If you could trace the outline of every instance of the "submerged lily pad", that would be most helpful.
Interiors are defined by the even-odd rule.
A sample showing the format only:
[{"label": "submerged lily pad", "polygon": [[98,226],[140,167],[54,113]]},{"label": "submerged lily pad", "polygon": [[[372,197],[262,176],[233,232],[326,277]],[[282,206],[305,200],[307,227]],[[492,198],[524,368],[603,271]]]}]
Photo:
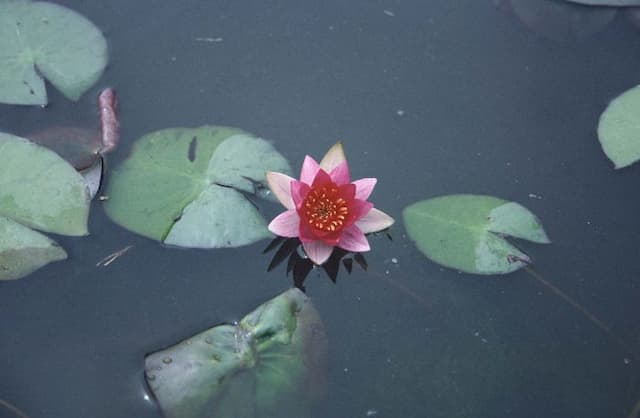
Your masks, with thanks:
[{"label": "submerged lily pad", "polygon": [[0,167],[0,279],[15,279],[48,263],[66,257],[64,251],[47,238],[29,228],[66,235],[78,236],[86,234],[89,205],[88,191],[83,178],[76,170],[54,152],[16,136],[0,133],[0,153],[2,160]]},{"label": "submerged lily pad", "polygon": [[100,132],[94,129],[75,127],[57,126],[28,135],[28,140],[44,146],[54,151],[66,160],[78,170],[84,170],[93,166],[100,157],[99,153],[102,145]]},{"label": "submerged lily pad", "polygon": [[601,115],[598,127],[598,137],[604,152],[607,156],[614,164],[616,169],[622,168],[632,164],[640,159],[640,86],[637,86],[623,93],[612,101]]},{"label": "submerged lily pad", "polygon": [[101,134],[96,130],[86,128],[59,126],[46,129],[35,133],[28,136],[28,139],[33,142],[44,146],[54,151],[77,169],[84,178],[90,193],[90,198],[93,199],[99,190],[102,183],[103,171],[103,158],[101,154],[102,145]]},{"label": "submerged lily pad", "polygon": [[572,3],[583,4],[581,5],[600,6],[623,7],[629,7],[640,6],[640,0],[565,0]]},{"label": "submerged lily pad", "polygon": [[616,15],[616,8],[594,7],[586,7],[573,3],[554,0],[509,0],[513,12],[523,23],[534,31],[548,38],[558,41],[581,41],[601,31],[611,23]]},{"label": "submerged lily pad", "polygon": [[153,239],[177,246],[204,248],[234,247],[248,244],[270,236],[264,220],[254,205],[243,193],[253,193],[265,196],[265,171],[289,172],[290,168],[286,160],[266,141],[234,128],[211,126],[196,128],[172,128],[151,133],[139,139],[135,144],[130,157],[113,172],[107,193],[109,199],[105,206],[107,214],[117,223],[130,230]]},{"label": "submerged lily pad", "polygon": [[324,328],[317,312],[305,294],[294,288],[261,305],[236,324],[216,326],[166,349],[149,355],[145,360],[145,377],[166,418],[278,418],[283,416],[310,417],[310,405],[322,394],[324,387],[327,344]]},{"label": "submerged lily pad", "polygon": [[99,79],[107,63],[107,46],[106,41],[99,29],[83,16],[65,7],[47,2],[34,2],[23,0],[0,1],[0,102],[12,104],[39,105],[47,105],[47,95],[43,77],[47,79],[69,99],[76,100]]},{"label": "submerged lily pad", "polygon": [[507,236],[542,243],[550,242],[540,223],[532,213],[519,204],[489,196],[473,195],[449,195],[421,201],[408,206],[403,212],[404,222],[410,237],[427,257],[440,264],[466,272],[480,274],[505,274],[516,270],[531,262],[530,258],[502,237]]}]

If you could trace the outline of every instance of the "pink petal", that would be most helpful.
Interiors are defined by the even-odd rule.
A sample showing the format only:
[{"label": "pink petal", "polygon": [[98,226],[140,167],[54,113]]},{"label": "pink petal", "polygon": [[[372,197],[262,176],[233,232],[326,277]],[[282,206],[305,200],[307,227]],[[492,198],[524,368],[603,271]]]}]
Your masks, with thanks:
[{"label": "pink petal", "polygon": [[311,157],[307,155],[304,160],[301,171],[300,180],[302,182],[311,185],[316,175],[320,168],[317,162]]},{"label": "pink petal", "polygon": [[286,237],[296,237],[299,235],[300,223],[300,219],[295,209],[292,209],[282,213],[272,220],[268,227],[271,232],[279,236]]},{"label": "pink petal", "polygon": [[314,241],[312,242],[307,242],[303,243],[303,247],[307,255],[316,265],[320,265],[326,262],[329,257],[333,251],[333,247],[325,244],[321,241]]},{"label": "pink petal", "polygon": [[367,200],[371,194],[377,182],[377,178],[363,178],[352,182],[356,187],[356,192],[355,197],[362,200]]},{"label": "pink petal", "polygon": [[315,242],[313,241],[319,240],[318,239],[312,232],[311,228],[307,223],[301,222],[299,230],[299,238],[302,243]]},{"label": "pink petal", "polygon": [[330,172],[339,165],[346,160],[346,158],[343,147],[341,141],[332,146],[322,159],[320,165],[325,171]]},{"label": "pink petal", "polygon": [[302,203],[302,202],[306,197],[310,190],[310,187],[306,184],[297,180],[293,180],[290,184],[290,193],[292,197],[295,207],[298,208]]},{"label": "pink petal", "polygon": [[362,231],[356,226],[352,225],[344,230],[339,242],[338,246],[348,251],[356,252],[360,252],[369,251],[370,247],[367,239]]},{"label": "pink petal", "polygon": [[339,186],[338,187],[338,192],[339,196],[348,201],[351,201],[355,199],[356,187],[354,184],[349,183]]},{"label": "pink petal", "polygon": [[352,219],[356,222],[367,215],[373,207],[373,203],[357,199],[354,199],[349,205],[350,215],[354,217]]},{"label": "pink petal", "polygon": [[276,172],[267,172],[266,175],[267,182],[270,189],[284,207],[291,209],[295,208],[291,193],[291,182],[296,180],[287,175]]},{"label": "pink petal", "polygon": [[332,181],[332,180],[329,174],[322,169],[319,169],[316,174],[311,185],[311,187],[315,189],[320,187],[325,186],[331,185]]},{"label": "pink petal", "polygon": [[346,184],[350,183],[350,178],[349,167],[347,161],[345,160],[333,169],[329,173],[332,180],[335,184],[340,185]]},{"label": "pink petal", "polygon": [[356,221],[355,225],[359,227],[362,232],[366,234],[383,230],[389,227],[394,223],[394,219],[385,213],[373,207],[365,216],[361,218]]}]

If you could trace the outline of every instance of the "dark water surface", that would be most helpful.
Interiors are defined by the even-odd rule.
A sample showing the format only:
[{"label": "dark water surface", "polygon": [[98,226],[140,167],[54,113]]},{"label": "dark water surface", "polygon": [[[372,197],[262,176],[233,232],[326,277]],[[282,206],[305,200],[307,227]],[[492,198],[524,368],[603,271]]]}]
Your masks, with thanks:
[{"label": "dark water surface", "polygon": [[[71,103],[49,88],[51,105],[46,109],[0,105],[0,130],[22,133],[44,125],[97,123],[94,97],[107,84],[118,90],[123,137],[119,150],[108,158],[112,167],[124,158],[136,137],[166,127],[217,124],[236,126],[271,140],[298,170],[305,153],[319,158],[337,139],[345,142],[353,177],[378,177],[372,201],[398,221],[392,230],[393,241],[372,237],[368,271],[341,276],[335,285],[316,271],[307,280],[307,291],[324,319],[330,341],[328,393],[314,417],[418,417],[441,418],[538,417],[625,418],[640,398],[640,264],[640,164],[616,172],[598,145],[595,129],[599,115],[611,99],[640,81],[640,31],[620,17],[602,32],[582,42],[554,42],[536,34],[489,0],[293,1],[76,1],[60,1],[91,19],[105,32],[110,44],[111,62],[101,82],[77,103]],[[147,400],[143,377],[144,355],[221,322],[237,320],[254,307],[291,286],[282,269],[266,273],[270,256],[260,254],[266,242],[237,249],[204,251],[167,248],[119,228],[106,218],[100,202],[93,202],[89,237],[54,237],[71,255],[22,280],[0,283],[0,396],[23,409],[32,418],[78,418],[160,417],[156,404]],[[525,205],[538,215],[554,243],[548,246],[525,245],[536,270],[604,321],[631,349],[626,350],[524,271],[501,277],[472,276],[443,268],[425,258],[407,238],[401,220],[401,209],[417,200],[453,193],[490,194]],[[134,248],[107,268],[95,267],[100,258],[129,244]],[[267,218],[281,211],[277,205],[264,204]],[[399,289],[408,288],[421,302]],[[195,38],[222,38],[215,43]],[[12,415],[0,408],[1,417]]]}]

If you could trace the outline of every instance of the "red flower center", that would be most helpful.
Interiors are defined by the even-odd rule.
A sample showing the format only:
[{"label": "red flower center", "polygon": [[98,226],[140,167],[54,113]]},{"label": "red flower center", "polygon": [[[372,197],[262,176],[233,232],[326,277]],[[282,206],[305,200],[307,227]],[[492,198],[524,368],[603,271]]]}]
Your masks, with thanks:
[{"label": "red flower center", "polygon": [[334,185],[311,189],[303,202],[301,209],[305,216],[307,223],[316,230],[327,232],[337,232],[344,228],[349,212],[348,202],[341,195],[338,188]]}]

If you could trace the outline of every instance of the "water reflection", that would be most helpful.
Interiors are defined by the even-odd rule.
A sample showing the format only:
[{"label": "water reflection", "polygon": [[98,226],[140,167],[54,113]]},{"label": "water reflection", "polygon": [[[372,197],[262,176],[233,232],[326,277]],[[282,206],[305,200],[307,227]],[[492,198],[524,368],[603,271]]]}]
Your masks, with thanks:
[{"label": "water reflection", "polygon": [[[276,250],[266,271],[271,271],[287,260],[286,273],[287,276],[292,275],[293,285],[299,289],[305,291],[304,283],[310,272],[316,267],[321,268],[330,280],[335,283],[342,266],[348,275],[353,272],[354,263],[363,270],[367,270],[368,264],[363,254],[351,252],[338,247],[335,247],[331,255],[327,261],[320,266],[315,265],[306,255],[302,247],[302,242],[297,238],[293,238],[275,237],[262,253],[266,253]],[[391,236],[385,232],[386,236],[391,240]]]}]

